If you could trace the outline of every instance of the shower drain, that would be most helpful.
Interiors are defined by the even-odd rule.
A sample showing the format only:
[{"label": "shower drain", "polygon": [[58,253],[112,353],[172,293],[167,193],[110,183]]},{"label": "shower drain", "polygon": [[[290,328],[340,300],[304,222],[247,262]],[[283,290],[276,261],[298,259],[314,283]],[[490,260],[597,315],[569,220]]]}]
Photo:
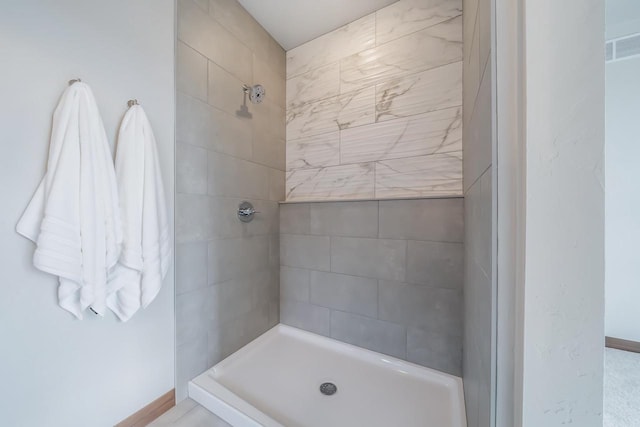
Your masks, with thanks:
[{"label": "shower drain", "polygon": [[330,396],[336,393],[337,391],[337,387],[334,383],[328,382],[324,382],[326,383],[321,384],[319,388],[321,393],[325,395]]}]

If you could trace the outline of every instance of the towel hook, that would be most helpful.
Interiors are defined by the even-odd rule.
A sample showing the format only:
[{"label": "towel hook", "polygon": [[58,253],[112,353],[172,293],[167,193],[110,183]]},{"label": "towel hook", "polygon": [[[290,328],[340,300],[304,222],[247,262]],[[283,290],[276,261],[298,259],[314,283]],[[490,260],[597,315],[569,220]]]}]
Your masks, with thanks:
[{"label": "towel hook", "polygon": [[129,108],[133,106],[134,105],[139,105],[139,103],[137,99],[132,99],[128,101],[127,104]]},{"label": "towel hook", "polygon": [[73,79],[68,81],[68,85],[70,86],[75,83],[77,82],[81,82],[82,80],[79,78],[75,78],[77,79]]}]

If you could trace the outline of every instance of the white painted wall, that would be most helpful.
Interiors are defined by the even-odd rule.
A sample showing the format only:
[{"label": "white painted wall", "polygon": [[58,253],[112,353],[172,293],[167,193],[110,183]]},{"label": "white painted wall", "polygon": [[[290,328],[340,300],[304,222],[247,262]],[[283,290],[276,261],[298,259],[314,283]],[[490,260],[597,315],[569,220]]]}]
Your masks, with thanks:
[{"label": "white painted wall", "polygon": [[[606,64],[606,247],[606,287],[605,332],[607,336],[636,341],[640,341],[640,311],[637,306],[640,301],[640,250],[637,245],[640,240],[640,65],[640,58],[634,58]],[[620,0],[607,0],[607,36],[613,38],[640,31],[640,3]]]},{"label": "white painted wall", "polygon": [[606,65],[606,247],[606,325],[605,332],[607,336],[631,340],[640,341],[640,251],[637,244],[640,240],[640,87],[638,79],[640,75],[640,58],[612,62]]},{"label": "white painted wall", "polygon": [[52,113],[68,79],[80,76],[94,90],[112,145],[128,99],[135,97],[143,104],[153,125],[158,142],[167,195],[173,212],[174,116],[174,2],[170,0],[112,0],[104,2],[85,2],[69,0],[20,0],[0,4],[0,193],[3,199],[0,215],[0,269],[3,273],[0,301],[0,424],[10,426],[111,426],[174,387],[174,300],[173,271],[169,272],[161,293],[149,308],[139,313],[129,323],[119,323],[112,314],[100,319],[87,313],[86,320],[78,321],[56,305],[56,278],[33,269],[31,262],[34,245],[13,230],[45,170]]},{"label": "white painted wall", "polygon": [[551,427],[569,424],[583,427],[602,426],[604,327],[604,181],[603,175],[604,129],[604,2],[597,0],[525,0],[526,70],[526,257],[523,316],[523,427]]}]

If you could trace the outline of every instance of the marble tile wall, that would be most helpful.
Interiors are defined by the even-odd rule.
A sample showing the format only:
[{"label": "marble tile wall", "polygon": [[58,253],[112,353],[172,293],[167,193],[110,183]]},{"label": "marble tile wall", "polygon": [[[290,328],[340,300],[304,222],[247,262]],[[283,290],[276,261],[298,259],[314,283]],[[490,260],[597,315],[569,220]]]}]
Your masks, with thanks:
[{"label": "marble tile wall", "polygon": [[462,195],[462,59],[462,0],[401,0],[389,6],[287,52],[286,109],[286,199],[292,201],[450,196]]},{"label": "marble tile wall", "polygon": [[464,235],[462,198],[413,200],[357,201],[305,203],[285,203],[280,206],[281,321],[286,324],[457,375],[462,373],[462,302]]},{"label": "marble tile wall", "polygon": [[[188,381],[279,322],[279,201],[284,200],[285,178],[285,52],[235,0],[178,0],[176,157],[176,321],[177,399],[184,399]],[[242,85],[264,84],[268,95],[262,105],[247,104],[251,118],[236,114],[244,100]],[[260,213],[251,224],[240,223],[235,214],[241,200],[250,200]]]}]

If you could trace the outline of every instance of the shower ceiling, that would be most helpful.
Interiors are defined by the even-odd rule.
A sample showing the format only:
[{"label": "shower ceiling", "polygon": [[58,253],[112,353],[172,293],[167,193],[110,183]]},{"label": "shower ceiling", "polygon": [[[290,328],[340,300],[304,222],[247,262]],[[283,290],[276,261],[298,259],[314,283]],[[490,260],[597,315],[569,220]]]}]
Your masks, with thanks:
[{"label": "shower ceiling", "polygon": [[276,40],[287,51],[319,36],[393,3],[398,0],[259,0],[238,0],[243,6]]}]

